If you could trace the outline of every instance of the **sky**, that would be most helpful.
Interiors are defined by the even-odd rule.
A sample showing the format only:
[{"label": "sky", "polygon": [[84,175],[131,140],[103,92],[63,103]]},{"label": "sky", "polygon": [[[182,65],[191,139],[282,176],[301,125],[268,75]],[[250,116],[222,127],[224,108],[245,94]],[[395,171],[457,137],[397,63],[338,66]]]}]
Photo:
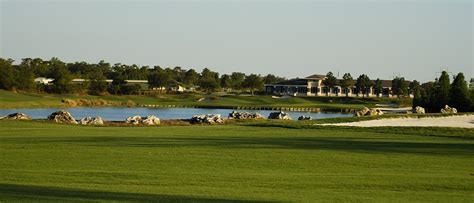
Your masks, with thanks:
[{"label": "sky", "polygon": [[199,71],[206,67],[221,73],[241,72],[263,74],[271,73],[289,78],[304,77],[313,74],[326,74],[329,70],[340,77],[348,71],[355,77],[365,72],[371,78],[391,79],[395,76],[402,76],[409,80],[429,81],[438,76],[441,70],[447,70],[452,75],[463,72],[467,78],[474,77],[474,6],[474,1],[470,0],[285,0],[266,1],[234,0],[171,1],[117,0],[0,0],[0,57],[16,59],[39,57],[45,59],[57,57],[66,62],[84,61],[94,63],[103,60],[108,62],[154,66],[193,68]]}]

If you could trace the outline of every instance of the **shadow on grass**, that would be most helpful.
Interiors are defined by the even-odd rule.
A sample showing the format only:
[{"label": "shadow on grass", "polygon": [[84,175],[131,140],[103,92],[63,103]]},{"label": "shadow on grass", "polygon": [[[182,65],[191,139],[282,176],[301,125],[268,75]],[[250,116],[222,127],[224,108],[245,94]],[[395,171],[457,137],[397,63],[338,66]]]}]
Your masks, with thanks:
[{"label": "shadow on grass", "polygon": [[130,193],[110,192],[87,190],[39,186],[23,185],[11,184],[0,184],[0,199],[32,200],[33,201],[43,200],[68,201],[109,201],[144,202],[142,201],[151,202],[224,202],[251,202],[251,201],[220,199],[205,198],[182,196],[151,194]]},{"label": "shadow on grass", "polygon": [[342,137],[338,138],[330,137],[197,137],[99,137],[77,137],[75,138],[39,138],[32,140],[22,140],[22,143],[42,144],[49,143],[75,144],[97,147],[115,147],[166,148],[189,147],[210,147],[224,149],[285,149],[318,150],[330,150],[371,153],[411,153],[435,155],[474,155],[474,143],[459,143],[421,142],[409,142],[395,139],[385,138],[352,138]]}]

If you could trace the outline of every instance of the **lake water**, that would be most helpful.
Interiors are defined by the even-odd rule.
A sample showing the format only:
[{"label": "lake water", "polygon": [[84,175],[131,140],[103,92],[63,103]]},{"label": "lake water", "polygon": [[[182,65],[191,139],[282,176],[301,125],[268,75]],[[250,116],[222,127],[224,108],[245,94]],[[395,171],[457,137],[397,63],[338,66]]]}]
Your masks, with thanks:
[{"label": "lake water", "polygon": [[[208,114],[220,114],[225,118],[233,109],[214,109],[192,108],[138,108],[116,107],[80,107],[78,108],[64,108],[61,110],[65,110],[70,112],[74,118],[79,119],[89,116],[94,117],[99,116],[106,120],[113,121],[122,121],[130,116],[139,115],[143,116],[154,115],[163,120],[174,119],[190,119],[193,115]],[[0,116],[2,116],[18,112],[24,113],[30,116],[34,119],[46,119],[48,115],[61,109],[57,108],[37,108],[33,109],[0,109]],[[352,117],[353,115],[348,113],[328,112],[288,112],[293,119],[297,119],[300,115],[310,116],[315,119],[342,117]],[[276,111],[266,110],[242,110],[242,111],[259,113],[267,118],[270,113]]]}]

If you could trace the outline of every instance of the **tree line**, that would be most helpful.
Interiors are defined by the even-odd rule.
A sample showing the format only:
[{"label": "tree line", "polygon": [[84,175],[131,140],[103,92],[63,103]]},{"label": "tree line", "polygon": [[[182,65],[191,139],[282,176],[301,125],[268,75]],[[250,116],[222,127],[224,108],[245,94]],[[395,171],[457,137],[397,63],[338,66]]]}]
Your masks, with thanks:
[{"label": "tree line", "polygon": [[[391,94],[399,97],[408,97],[410,94],[413,95],[413,108],[420,106],[424,108],[428,112],[438,112],[446,105],[457,108],[459,111],[463,112],[474,111],[474,80],[471,78],[471,89],[468,85],[462,72],[453,77],[453,82],[450,84],[450,77],[446,71],[443,71],[440,76],[433,81],[421,84],[416,80],[410,82],[406,81],[404,77],[395,77],[391,82]],[[350,73],[345,73],[342,79],[338,80],[333,74],[332,72],[328,72],[323,83],[326,89],[326,94],[328,94],[329,90],[339,85],[346,92],[346,96],[348,96],[348,90],[355,86],[353,93],[358,95],[360,94],[368,96],[370,89],[373,88],[374,93],[379,97],[383,92],[382,80],[378,78],[373,82],[366,74],[361,74],[355,81]]]},{"label": "tree line", "polygon": [[[326,94],[328,95],[330,90],[337,86],[341,87],[347,98],[350,91],[358,96],[361,95],[364,97],[368,97],[372,88],[377,97],[380,97],[383,93],[384,89],[381,79],[371,80],[368,75],[364,74],[359,75],[355,81],[350,73],[345,73],[340,81],[337,79],[331,71],[326,74],[326,78],[323,82]],[[391,82],[391,92],[386,92],[399,97],[405,97],[411,95],[415,85],[419,84],[416,80],[412,82],[406,81],[404,77],[395,77]],[[339,94],[339,90],[337,89],[335,94]]]},{"label": "tree line", "polygon": [[459,73],[453,77],[453,81],[454,82],[450,83],[450,77],[446,71],[442,71],[441,76],[433,81],[425,83],[421,85],[417,85],[414,89],[413,107],[420,106],[424,107],[427,111],[432,112],[438,112],[446,105],[457,108],[459,111],[463,112],[474,111],[474,88],[469,89],[468,85],[466,81],[463,73]]},{"label": "tree line", "polygon": [[[55,58],[48,60],[43,60],[39,58],[25,58],[17,65],[13,64],[14,60],[0,58],[0,89],[34,91],[53,93],[85,93],[97,95],[106,94],[138,94],[143,91],[143,86],[127,84],[127,80],[147,80],[150,89],[157,89],[162,91],[171,85],[178,85],[189,88],[196,87],[198,90],[210,92],[218,90],[231,91],[247,91],[252,92],[262,90],[265,83],[275,83],[286,79],[270,74],[264,76],[253,74],[246,75],[245,73],[237,72],[219,75],[220,74],[205,67],[200,73],[193,69],[184,69],[178,66],[173,68],[163,68],[159,66],[142,66],[117,63],[113,65],[103,61],[96,63],[79,62],[67,63]],[[34,79],[38,77],[42,77],[54,79],[50,85],[35,84]],[[72,79],[80,79],[85,79],[85,81],[79,84],[71,84]],[[106,82],[106,78],[112,80],[110,84]]]}]

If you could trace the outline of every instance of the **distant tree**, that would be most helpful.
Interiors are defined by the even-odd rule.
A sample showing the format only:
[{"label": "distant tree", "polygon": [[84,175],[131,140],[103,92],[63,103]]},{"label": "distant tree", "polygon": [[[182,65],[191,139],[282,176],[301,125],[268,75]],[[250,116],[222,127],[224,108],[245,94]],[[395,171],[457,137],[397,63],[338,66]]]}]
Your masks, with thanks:
[{"label": "distant tree", "polygon": [[[326,96],[328,96],[331,89],[333,89],[337,84],[337,79],[333,74],[332,72],[328,72],[324,81],[323,82],[324,86],[325,85],[326,92]],[[338,92],[336,89],[336,94],[337,96]]]},{"label": "distant tree", "polygon": [[230,83],[232,82],[230,76],[226,74],[223,74],[220,79],[220,84],[221,88],[223,88],[225,90],[229,89],[229,87],[230,89],[232,84]]},{"label": "distant tree", "polygon": [[161,91],[168,86],[170,82],[172,77],[170,73],[165,71],[157,71],[159,72],[154,72],[149,75],[148,78],[148,84],[150,88],[159,88],[160,90]]},{"label": "distant tree", "polygon": [[450,97],[450,103],[449,101],[450,106],[457,108],[459,111],[466,112],[470,110],[471,105],[470,92],[469,92],[467,83],[465,80],[463,73],[458,73],[453,82],[451,86],[450,94],[449,99]]},{"label": "distant tree", "polygon": [[352,77],[350,73],[345,73],[343,76],[343,78],[340,83],[341,88],[345,90],[346,94],[346,97],[348,97],[349,91],[354,86],[354,82]]},{"label": "distant tree", "polygon": [[264,84],[272,84],[280,82],[286,79],[282,78],[283,77],[278,77],[272,74],[269,74],[265,76],[264,75],[263,80]]},{"label": "distant tree", "polygon": [[408,87],[404,77],[395,77],[392,81],[392,93],[393,95],[397,95],[397,97],[404,96],[408,94]]},{"label": "distant tree", "polygon": [[54,92],[57,93],[63,94],[64,93],[71,93],[73,90],[73,86],[71,83],[72,79],[73,79],[71,74],[67,68],[65,63],[61,61],[57,58],[52,58],[49,62],[51,69],[50,77],[53,79],[53,85],[52,87]]},{"label": "distant tree", "polygon": [[121,73],[115,73],[112,77],[113,80],[110,86],[109,87],[108,91],[111,93],[116,95],[120,93],[121,94],[122,94],[122,90],[123,88],[127,83],[125,79],[125,76]]},{"label": "distant tree", "polygon": [[14,69],[12,64],[14,60],[10,59],[6,59],[0,58],[0,89],[10,90],[14,87],[15,83],[14,76]]},{"label": "distant tree", "polygon": [[383,87],[382,82],[378,77],[374,84],[374,88],[373,86],[376,96],[379,97],[383,90]]},{"label": "distant tree", "polygon": [[253,96],[255,90],[259,90],[263,89],[264,84],[262,78],[258,75],[255,74],[251,74],[245,78],[244,83],[244,87],[250,89],[250,90]]},{"label": "distant tree", "polygon": [[245,78],[245,74],[240,72],[233,72],[231,75],[231,85],[234,90],[241,90],[243,87],[243,83]]},{"label": "distant tree", "polygon": [[102,70],[98,70],[98,71],[91,73],[88,74],[88,79],[90,80],[89,93],[93,95],[101,95],[105,92],[107,91],[108,84],[107,84],[105,75],[102,72]]},{"label": "distant tree", "polygon": [[199,74],[193,69],[188,69],[190,70],[186,71],[183,82],[188,86],[193,86],[197,85],[199,78]]},{"label": "distant tree", "polygon": [[367,75],[363,74],[358,77],[355,85],[356,87],[356,94],[362,93],[364,98],[366,94],[368,96],[371,85],[371,83],[370,79]]},{"label": "distant tree", "polygon": [[211,92],[218,88],[219,88],[220,84],[219,83],[219,77],[218,73],[214,72],[207,68],[206,68],[201,72],[201,76],[199,82],[200,87],[204,90],[208,92]]},{"label": "distant tree", "polygon": [[446,71],[442,71],[442,73],[436,84],[436,100],[435,98],[436,103],[435,105],[436,109],[440,109],[440,108],[444,107],[444,105],[448,104],[450,100],[449,98],[450,96],[450,90],[451,88],[449,76],[447,72]]},{"label": "distant tree", "polygon": [[422,92],[421,87],[418,81],[415,80],[410,83],[410,93],[413,94],[413,98],[412,107],[414,108],[418,106],[422,106],[423,105],[422,100]]},{"label": "distant tree", "polygon": [[431,82],[423,83],[420,87],[421,95],[421,99],[420,106],[424,107],[426,111],[430,112],[434,112],[440,109],[435,110],[435,105],[434,107],[436,97],[435,93],[436,89],[435,84],[437,83],[437,79],[435,79],[435,82]]}]

